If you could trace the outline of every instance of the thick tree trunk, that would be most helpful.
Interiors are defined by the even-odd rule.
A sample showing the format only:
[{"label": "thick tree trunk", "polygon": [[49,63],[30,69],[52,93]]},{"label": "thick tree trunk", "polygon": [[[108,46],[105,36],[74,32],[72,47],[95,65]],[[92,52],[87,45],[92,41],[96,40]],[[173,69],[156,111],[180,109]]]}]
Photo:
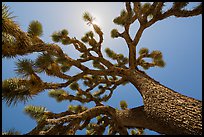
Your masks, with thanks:
[{"label": "thick tree trunk", "polygon": [[144,106],[128,110],[118,111],[118,116],[122,122],[125,126],[136,127],[141,127],[156,131],[157,132],[163,134],[193,134],[202,135],[202,101],[197,100],[190,97],[185,96],[166,87],[161,84],[140,71],[124,71],[125,75],[130,81],[138,90],[143,98]]}]

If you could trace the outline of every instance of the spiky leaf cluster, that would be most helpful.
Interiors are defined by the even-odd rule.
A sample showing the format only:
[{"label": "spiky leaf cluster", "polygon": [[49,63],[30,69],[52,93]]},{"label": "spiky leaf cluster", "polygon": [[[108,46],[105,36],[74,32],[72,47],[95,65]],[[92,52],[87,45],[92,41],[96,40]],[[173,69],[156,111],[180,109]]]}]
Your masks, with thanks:
[{"label": "spiky leaf cluster", "polygon": [[[165,66],[165,62],[163,60],[162,52],[158,51],[159,50],[154,50],[150,53],[149,54],[149,49],[145,48],[141,48],[139,51],[139,55],[140,55],[137,60],[138,65],[142,66],[145,69],[150,69],[148,68],[156,66],[160,67],[164,67]],[[151,58],[152,60],[152,62],[148,62],[143,59],[145,58]]]},{"label": "spiky leaf cluster", "polygon": [[144,3],[141,7],[141,9],[142,13],[146,13],[149,9],[151,6],[152,5],[148,2]]},{"label": "spiky leaf cluster", "polygon": [[4,4],[2,6],[2,21],[4,21],[4,19],[11,19],[15,17],[13,16],[11,16],[13,12],[8,11],[10,10],[8,6]]},{"label": "spiky leaf cluster", "polygon": [[120,105],[121,109],[125,110],[123,109],[127,109],[128,106],[125,100],[121,100],[123,101],[120,101]]},{"label": "spiky leaf cluster", "polygon": [[64,94],[67,95],[68,93],[62,89],[56,90],[53,89],[49,91],[48,94],[49,96],[55,98],[57,102],[60,102],[64,100],[63,96]]},{"label": "spiky leaf cluster", "polygon": [[21,59],[23,60],[18,60],[18,62],[16,62],[17,69],[15,69],[16,73],[19,75],[24,76],[22,77],[27,77],[34,73],[35,71],[33,68],[35,64],[34,63],[32,60],[28,59]]},{"label": "spiky leaf cluster", "polygon": [[109,57],[113,59],[116,59],[117,58],[117,54],[112,50],[110,48],[106,48],[105,51],[108,56]]},{"label": "spiky leaf cluster", "polygon": [[153,51],[150,53],[150,55],[153,59],[153,63],[154,62],[156,66],[163,67],[165,66],[165,62],[163,60],[162,52],[161,52],[157,50]]},{"label": "spiky leaf cluster", "polygon": [[89,12],[84,12],[83,17],[84,21],[90,23],[92,23],[94,19]]},{"label": "spiky leaf cluster", "polygon": [[30,89],[28,81],[27,81],[20,79],[16,78],[12,78],[10,79],[4,80],[2,83],[2,100],[6,101],[7,105],[9,106],[13,104],[14,105],[15,105],[19,102],[24,102],[24,103],[28,101],[28,100],[32,98],[31,94],[30,93]]},{"label": "spiky leaf cluster", "polygon": [[81,39],[84,43],[90,42],[88,41],[91,39],[93,39],[94,35],[95,34],[91,31],[90,31],[86,33],[85,34]]},{"label": "spiky leaf cluster", "polygon": [[149,53],[149,49],[147,48],[141,48],[139,51],[140,56],[141,55],[143,54],[147,55]]},{"label": "spiky leaf cluster", "polygon": [[124,55],[122,54],[118,54],[114,52],[114,51],[109,48],[106,48],[105,51],[108,57],[110,57],[112,59],[117,61],[117,62],[116,66],[120,67],[124,67],[128,62],[128,58],[124,57]]},{"label": "spiky leaf cluster", "polygon": [[120,34],[117,29],[113,29],[111,32],[111,37],[113,38],[117,38]]},{"label": "spiky leaf cluster", "polygon": [[79,88],[79,84],[76,82],[72,82],[74,83],[71,83],[69,87],[73,90],[77,90]]},{"label": "spiky leaf cluster", "polygon": [[131,133],[130,131],[131,135],[137,135],[137,131],[133,129],[132,131],[131,129]]},{"label": "spiky leaf cluster", "polygon": [[52,61],[54,62],[59,65],[61,66],[59,68],[63,73],[69,71],[72,66],[68,61],[66,61],[68,60],[63,57],[58,56],[55,60]]},{"label": "spiky leaf cluster", "polygon": [[41,54],[37,57],[37,58],[35,62],[36,67],[37,65],[38,71],[39,72],[45,71],[48,67],[49,66],[50,66],[53,61],[53,56],[49,54],[43,54],[45,53]]},{"label": "spiky leaf cluster", "polygon": [[67,36],[68,34],[68,30],[64,29],[61,31],[61,35],[63,36]]},{"label": "spiky leaf cluster", "polygon": [[64,29],[63,30],[56,32],[55,32],[51,35],[53,42],[60,42],[64,45],[68,45],[71,44],[71,40],[68,36],[69,33],[68,30]]},{"label": "spiky leaf cluster", "polygon": [[44,115],[44,112],[48,110],[44,107],[40,106],[35,106],[29,105],[25,107],[24,110],[25,114],[29,115],[30,117],[34,119],[38,122],[42,121],[43,120],[48,116]]},{"label": "spiky leaf cluster", "polygon": [[40,22],[36,20],[32,21],[29,25],[28,29],[28,33],[33,36],[42,36],[43,32],[42,24]]},{"label": "spiky leaf cluster", "polygon": [[124,10],[122,10],[120,14],[120,16],[116,17],[113,21],[115,24],[124,26],[127,20],[128,16],[127,12]]},{"label": "spiky leaf cluster", "polygon": [[68,110],[73,112],[76,113],[80,113],[88,109],[89,108],[79,105],[74,105],[76,106],[72,105],[69,105],[68,108]]}]

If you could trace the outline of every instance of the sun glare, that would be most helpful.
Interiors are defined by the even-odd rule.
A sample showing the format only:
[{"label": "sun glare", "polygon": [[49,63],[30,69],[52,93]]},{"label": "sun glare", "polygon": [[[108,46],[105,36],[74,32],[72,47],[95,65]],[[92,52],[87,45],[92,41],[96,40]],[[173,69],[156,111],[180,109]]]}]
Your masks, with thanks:
[{"label": "sun glare", "polygon": [[93,21],[92,23],[97,25],[100,26],[101,25],[99,19],[96,17]]}]

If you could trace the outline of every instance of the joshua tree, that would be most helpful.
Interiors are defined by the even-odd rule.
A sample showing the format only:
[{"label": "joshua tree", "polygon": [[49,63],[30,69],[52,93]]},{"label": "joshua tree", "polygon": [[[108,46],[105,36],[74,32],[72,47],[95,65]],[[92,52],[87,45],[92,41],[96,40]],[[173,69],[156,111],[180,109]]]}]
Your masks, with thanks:
[{"label": "joshua tree", "polygon": [[[35,60],[27,59],[18,60],[16,71],[22,78],[13,78],[2,81],[2,98],[8,105],[12,105],[22,101],[26,101],[44,91],[49,89],[49,96],[54,98],[59,102],[65,100],[71,101],[74,100],[81,102],[81,105],[73,106],[70,105],[64,112],[56,113],[49,111],[44,107],[34,106],[26,106],[24,111],[37,121],[37,125],[27,134],[31,135],[35,134],[48,135],[54,134],[58,135],[71,134],[75,134],[77,130],[87,129],[87,134],[103,134],[106,129],[108,129],[108,134],[141,134],[145,128],[155,131],[162,134],[202,134],[202,101],[183,95],[163,85],[147,75],[144,71],[140,70],[138,66],[147,69],[157,66],[164,67],[165,63],[161,52],[157,50],[151,51],[146,48],[142,48],[137,53],[136,48],[145,29],[149,28],[155,23],[171,16],[179,18],[196,16],[202,14],[202,3],[196,7],[190,10],[185,9],[189,2],[173,2],[172,7],[164,11],[165,2],[142,3],[138,2],[125,2],[125,9],[121,11],[120,15],[113,20],[114,23],[123,27],[124,31],[120,32],[116,29],[111,30],[111,38],[123,38],[127,45],[129,52],[128,58],[122,54],[118,54],[109,48],[104,49],[106,53],[115,63],[104,58],[101,49],[102,44],[104,40],[102,31],[98,25],[93,23],[94,18],[87,11],[83,15],[84,21],[92,27],[94,31],[88,31],[80,40],[74,37],[70,37],[68,30],[64,29],[52,34],[52,39],[54,43],[46,43],[40,37],[43,31],[41,23],[37,21],[33,21],[29,26],[27,32],[22,31],[16,22],[14,22],[8,10],[7,6],[2,5],[2,57],[8,57],[25,56],[37,52],[38,56]],[[128,109],[125,100],[120,103],[122,110],[116,109],[110,106],[106,106],[102,103],[110,99],[114,91],[119,85],[129,83],[134,85],[141,95],[144,105],[136,108]],[[66,54],[57,43],[73,46],[81,55],[78,59],[73,59]],[[65,81],[61,83],[51,83],[43,81],[39,75],[44,72],[47,75],[57,77]],[[138,30],[135,34],[135,38],[131,38],[129,33],[130,27],[137,20],[140,25]],[[72,67],[78,68],[81,72],[70,76],[66,73]],[[92,108],[83,107],[83,103],[95,102],[95,106]],[[84,65],[84,63],[92,61],[92,67]],[[66,87],[72,89],[73,93],[68,93]],[[152,62],[147,61],[146,58],[152,59]],[[85,86],[79,85],[83,82]],[[95,118],[95,122],[90,121]],[[127,129],[134,129],[131,131]]]}]

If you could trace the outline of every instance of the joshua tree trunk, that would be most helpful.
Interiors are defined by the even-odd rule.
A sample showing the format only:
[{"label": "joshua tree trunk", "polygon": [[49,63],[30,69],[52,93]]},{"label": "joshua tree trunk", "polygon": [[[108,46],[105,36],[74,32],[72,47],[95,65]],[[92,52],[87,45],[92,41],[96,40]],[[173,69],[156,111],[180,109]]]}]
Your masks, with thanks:
[{"label": "joshua tree trunk", "polygon": [[146,74],[136,70],[130,71],[130,70],[124,72],[126,76],[130,81],[138,90],[143,98],[144,106],[139,107],[127,110],[118,111],[118,117],[122,122],[124,126],[131,127],[140,127],[149,129],[157,132],[163,134],[202,134],[202,101],[197,100],[183,95],[168,88],[162,85],[158,82],[146,75]]}]

